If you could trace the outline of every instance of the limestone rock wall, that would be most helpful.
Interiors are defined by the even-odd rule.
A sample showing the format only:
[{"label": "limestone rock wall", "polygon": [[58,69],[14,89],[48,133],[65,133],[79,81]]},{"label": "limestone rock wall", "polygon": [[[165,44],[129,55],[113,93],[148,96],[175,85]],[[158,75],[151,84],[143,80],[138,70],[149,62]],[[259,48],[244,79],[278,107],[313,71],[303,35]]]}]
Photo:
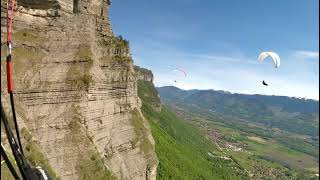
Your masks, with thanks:
[{"label": "limestone rock wall", "polygon": [[153,82],[153,75],[152,71],[148,70],[149,69],[142,68],[138,66],[134,66],[134,68],[136,72],[137,79],[140,80],[146,81]]},{"label": "limestone rock wall", "polygon": [[[41,1],[31,0],[19,0],[15,13],[13,37],[14,46],[13,53],[14,80],[16,104],[20,128],[27,128],[43,151],[51,166],[62,179],[79,179],[81,158],[91,151],[97,151],[103,160],[105,167],[109,170],[119,179],[156,179],[157,160],[154,150],[154,141],[151,135],[148,123],[143,117],[140,111],[141,103],[137,95],[137,77],[130,54],[127,41],[113,35],[108,16],[109,0],[45,0]],[[6,107],[8,107],[6,88],[5,69],[5,4],[1,1],[1,83],[2,87],[1,92]],[[78,129],[73,128],[75,123],[80,125]],[[146,149],[142,147],[150,147]]]},{"label": "limestone rock wall", "polygon": [[78,13],[93,14],[107,17],[108,15],[108,8],[112,1],[108,0],[40,0],[42,1],[36,0],[19,0],[18,3],[19,7],[22,7],[31,10],[46,10],[51,9],[64,11],[70,13]]}]

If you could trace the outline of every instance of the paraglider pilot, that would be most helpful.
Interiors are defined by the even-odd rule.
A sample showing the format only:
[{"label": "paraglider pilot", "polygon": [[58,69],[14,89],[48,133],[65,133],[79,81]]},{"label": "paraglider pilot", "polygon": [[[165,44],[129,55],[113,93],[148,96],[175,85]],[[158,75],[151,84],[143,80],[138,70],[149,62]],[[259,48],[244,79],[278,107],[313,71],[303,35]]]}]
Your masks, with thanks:
[{"label": "paraglider pilot", "polygon": [[262,83],[264,86],[268,86],[268,85],[263,79]]}]

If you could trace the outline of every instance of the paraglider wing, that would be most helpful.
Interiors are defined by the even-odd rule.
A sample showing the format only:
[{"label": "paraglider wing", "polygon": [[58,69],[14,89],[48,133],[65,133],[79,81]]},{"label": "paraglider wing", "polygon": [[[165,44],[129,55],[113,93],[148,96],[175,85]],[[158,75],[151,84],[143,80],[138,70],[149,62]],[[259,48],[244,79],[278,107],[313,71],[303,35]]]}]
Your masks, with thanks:
[{"label": "paraglider wing", "polygon": [[187,75],[186,71],[181,68],[180,68],[176,66],[170,66],[168,67],[172,69],[172,71],[177,71],[182,72],[185,77],[187,76]]},{"label": "paraglider wing", "polygon": [[276,69],[277,68],[280,66],[280,57],[278,56],[279,55],[273,52],[263,52],[259,55],[258,60],[260,62],[261,62],[265,60],[266,58],[270,56],[272,59],[273,63]]},{"label": "paraglider wing", "polygon": [[186,78],[187,75],[185,71],[181,69],[177,68],[177,70],[181,71],[184,75]]}]

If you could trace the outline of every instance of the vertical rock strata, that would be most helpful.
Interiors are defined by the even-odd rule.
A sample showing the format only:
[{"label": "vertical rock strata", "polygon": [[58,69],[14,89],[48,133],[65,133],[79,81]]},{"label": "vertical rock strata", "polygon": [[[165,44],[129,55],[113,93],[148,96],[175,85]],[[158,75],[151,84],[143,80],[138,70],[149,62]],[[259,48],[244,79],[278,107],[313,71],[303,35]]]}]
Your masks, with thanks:
[{"label": "vertical rock strata", "polygon": [[[141,75],[137,76],[129,51],[129,46],[127,41],[113,35],[108,16],[109,0],[19,0],[16,8],[13,31],[13,40],[14,44],[13,57],[15,94],[19,125],[24,127],[32,134],[52,168],[63,179],[81,179],[86,156],[90,156],[92,152],[96,152],[103,160],[105,168],[112,172],[118,179],[156,179],[157,160],[154,150],[154,142],[147,122],[143,117],[140,110],[141,103],[137,95],[137,80]],[[5,2],[1,1],[1,8],[1,80],[3,99],[6,99],[4,59],[5,59]],[[7,108],[9,102],[4,102]],[[152,81],[152,78],[144,78]]]}]

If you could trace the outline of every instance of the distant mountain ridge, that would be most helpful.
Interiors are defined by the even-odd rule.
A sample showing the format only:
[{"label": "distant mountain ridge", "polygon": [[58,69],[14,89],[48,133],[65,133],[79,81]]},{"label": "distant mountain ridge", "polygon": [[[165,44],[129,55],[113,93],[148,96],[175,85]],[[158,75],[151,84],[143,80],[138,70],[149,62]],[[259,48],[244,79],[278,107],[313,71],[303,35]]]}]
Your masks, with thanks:
[{"label": "distant mountain ridge", "polygon": [[157,87],[161,97],[161,100],[165,103],[193,111],[205,112],[209,114],[213,114],[219,117],[225,118],[231,121],[233,120],[237,122],[240,120],[263,124],[267,127],[272,128],[278,128],[293,133],[318,137],[319,135],[319,101],[307,99],[303,99],[281,96],[256,95],[234,94],[225,91],[205,90],[184,90],[171,86]]},{"label": "distant mountain ridge", "polygon": [[207,98],[207,96],[211,96],[211,98],[217,98],[218,100],[222,100],[226,98],[234,98],[239,100],[241,99],[249,101],[255,101],[261,103],[265,103],[271,105],[278,106],[290,112],[318,113],[319,113],[319,101],[311,99],[283,96],[268,95],[252,94],[246,94],[232,93],[227,91],[219,90],[201,90],[195,89],[189,90],[185,90],[172,86],[165,86],[161,87],[156,87],[162,97],[166,99],[170,98],[171,99],[179,99],[179,100],[183,99],[188,101],[194,98],[201,98],[197,100],[203,100],[207,101],[210,99],[201,99],[203,98]]}]

